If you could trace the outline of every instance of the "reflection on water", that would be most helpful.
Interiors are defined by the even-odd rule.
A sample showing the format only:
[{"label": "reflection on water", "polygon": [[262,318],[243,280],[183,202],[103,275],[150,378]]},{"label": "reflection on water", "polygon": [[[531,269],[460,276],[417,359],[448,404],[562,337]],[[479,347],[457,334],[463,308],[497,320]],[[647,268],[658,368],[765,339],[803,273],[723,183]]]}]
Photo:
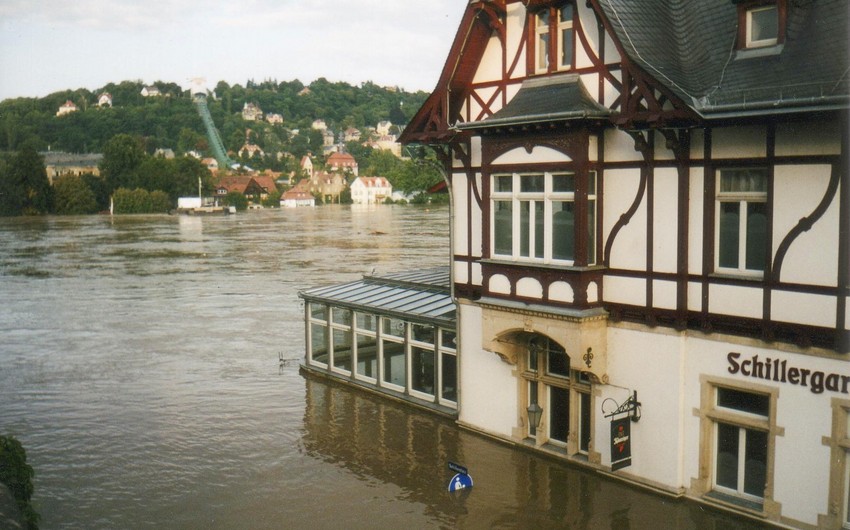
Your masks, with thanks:
[{"label": "reflection on water", "polygon": [[[445,208],[386,207],[356,210],[338,206],[202,218],[158,216],[0,219],[0,432],[19,437],[36,472],[34,500],[44,528],[484,528],[650,528],[721,528],[730,521],[693,506],[665,500],[455,429],[453,424],[359,392],[300,376],[294,362],[280,368],[278,359],[304,356],[303,308],[297,296],[298,289],[356,279],[373,268],[387,272],[446,264],[448,214]],[[459,495],[448,494],[448,459],[468,466],[476,487]]]}]

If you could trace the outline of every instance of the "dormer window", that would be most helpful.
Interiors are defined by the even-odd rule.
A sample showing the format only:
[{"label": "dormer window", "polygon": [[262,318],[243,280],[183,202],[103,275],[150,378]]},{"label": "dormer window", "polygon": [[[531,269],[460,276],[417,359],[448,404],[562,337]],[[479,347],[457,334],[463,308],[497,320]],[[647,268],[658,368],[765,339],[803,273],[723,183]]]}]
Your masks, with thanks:
[{"label": "dormer window", "polygon": [[778,45],[784,43],[785,11],[785,0],[756,0],[752,1],[738,1],[738,49],[750,49],[763,48]]},{"label": "dormer window", "polygon": [[778,41],[778,10],[776,5],[747,9],[746,20],[747,27],[746,36],[746,44],[748,48],[775,45]]},{"label": "dormer window", "polygon": [[533,71],[537,73],[544,73],[569,69],[573,63],[574,38],[573,31],[573,4],[569,2],[558,7],[543,7],[534,12],[534,55],[534,62]]}]

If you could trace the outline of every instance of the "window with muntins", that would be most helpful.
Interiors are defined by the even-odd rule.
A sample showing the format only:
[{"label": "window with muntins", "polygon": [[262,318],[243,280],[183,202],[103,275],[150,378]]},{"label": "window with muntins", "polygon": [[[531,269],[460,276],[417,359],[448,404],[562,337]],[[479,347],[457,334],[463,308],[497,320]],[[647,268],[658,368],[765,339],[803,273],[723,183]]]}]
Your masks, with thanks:
[{"label": "window with muntins", "polygon": [[768,439],[769,435],[770,396],[726,387],[717,387],[715,408],[722,414],[715,423],[715,458],[713,488],[718,492],[758,503],[764,501],[769,449]]},{"label": "window with muntins", "polygon": [[570,369],[570,359],[564,349],[557,343],[540,334],[529,339],[522,376],[525,380],[528,404],[537,403],[543,410],[543,420],[540,426],[527,424],[527,437],[538,439],[538,443],[545,443],[565,449],[568,454],[578,454],[587,455],[590,449],[592,424],[591,422],[592,400],[590,381],[577,371]]},{"label": "window with muntins", "polygon": [[535,65],[534,69],[536,73],[544,73],[552,71],[569,69],[573,63],[574,38],[573,25],[573,7],[571,2],[559,7],[551,7],[542,9],[534,15],[535,47]]},{"label": "window with muntins", "polygon": [[716,272],[756,276],[762,276],[765,268],[767,256],[767,231],[768,209],[767,199],[768,185],[768,174],[765,168],[746,168],[742,169],[724,169],[720,171],[716,199]]},{"label": "window with muntins", "polygon": [[492,256],[498,258],[507,258],[512,260],[571,265],[576,261],[576,237],[587,237],[588,264],[593,264],[595,256],[596,196],[595,172],[589,172],[587,187],[587,234],[577,234],[576,218],[577,174],[570,172],[546,172],[540,173],[494,175],[491,196]]}]

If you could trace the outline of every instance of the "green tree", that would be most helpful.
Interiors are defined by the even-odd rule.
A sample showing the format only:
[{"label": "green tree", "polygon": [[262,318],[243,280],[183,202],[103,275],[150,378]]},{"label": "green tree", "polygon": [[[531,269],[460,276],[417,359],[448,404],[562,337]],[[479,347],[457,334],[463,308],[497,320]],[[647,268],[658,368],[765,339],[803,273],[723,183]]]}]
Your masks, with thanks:
[{"label": "green tree", "polygon": [[108,209],[110,201],[110,191],[103,177],[89,173],[84,173],[80,177],[92,192],[95,198],[97,206],[97,211],[103,211]]},{"label": "green tree", "polygon": [[55,180],[53,186],[54,190],[55,212],[62,215],[78,215],[91,214],[98,211],[98,206],[95,195],[80,176],[68,175]]},{"label": "green tree", "polygon": [[129,187],[133,185],[136,171],[146,157],[142,139],[126,134],[119,134],[110,139],[104,147],[104,153],[99,168],[101,174],[104,178],[110,191],[123,187]]},{"label": "green tree", "polygon": [[0,176],[0,215],[35,215],[49,213],[51,206],[51,187],[45,169],[43,157],[30,145],[26,145],[11,158],[4,171]]},{"label": "green tree", "polygon": [[21,443],[15,438],[11,436],[0,436],[0,482],[8,487],[26,521],[28,528],[34,530],[38,528],[37,524],[39,516],[30,503],[34,488],[32,481],[34,474],[33,468],[26,461],[26,453]]}]

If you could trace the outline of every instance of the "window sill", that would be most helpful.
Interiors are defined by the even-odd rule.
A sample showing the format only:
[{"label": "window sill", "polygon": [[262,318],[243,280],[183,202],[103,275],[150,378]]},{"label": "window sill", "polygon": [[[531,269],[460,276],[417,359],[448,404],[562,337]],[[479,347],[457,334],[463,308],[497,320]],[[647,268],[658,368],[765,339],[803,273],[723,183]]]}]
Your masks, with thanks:
[{"label": "window sill", "polygon": [[711,278],[748,281],[755,283],[755,282],[764,282],[764,276],[762,272],[761,274],[755,273],[735,272],[729,271],[717,271],[709,274],[710,279]]},{"label": "window sill", "polygon": [[764,516],[764,506],[763,502],[759,502],[748,500],[743,498],[713,490],[705,494],[704,498],[711,501],[731,507],[742,509],[759,516]]},{"label": "window sill", "polygon": [[749,48],[738,49],[735,54],[734,60],[742,60],[766,57],[777,56],[781,54],[784,48],[784,44],[775,44]]},{"label": "window sill", "polygon": [[513,266],[555,270],[564,271],[564,270],[576,272],[589,272],[605,270],[606,267],[601,265],[577,266],[565,264],[551,263],[545,263],[533,261],[521,261],[508,258],[491,258],[478,260],[480,263],[485,264],[503,266]]}]

